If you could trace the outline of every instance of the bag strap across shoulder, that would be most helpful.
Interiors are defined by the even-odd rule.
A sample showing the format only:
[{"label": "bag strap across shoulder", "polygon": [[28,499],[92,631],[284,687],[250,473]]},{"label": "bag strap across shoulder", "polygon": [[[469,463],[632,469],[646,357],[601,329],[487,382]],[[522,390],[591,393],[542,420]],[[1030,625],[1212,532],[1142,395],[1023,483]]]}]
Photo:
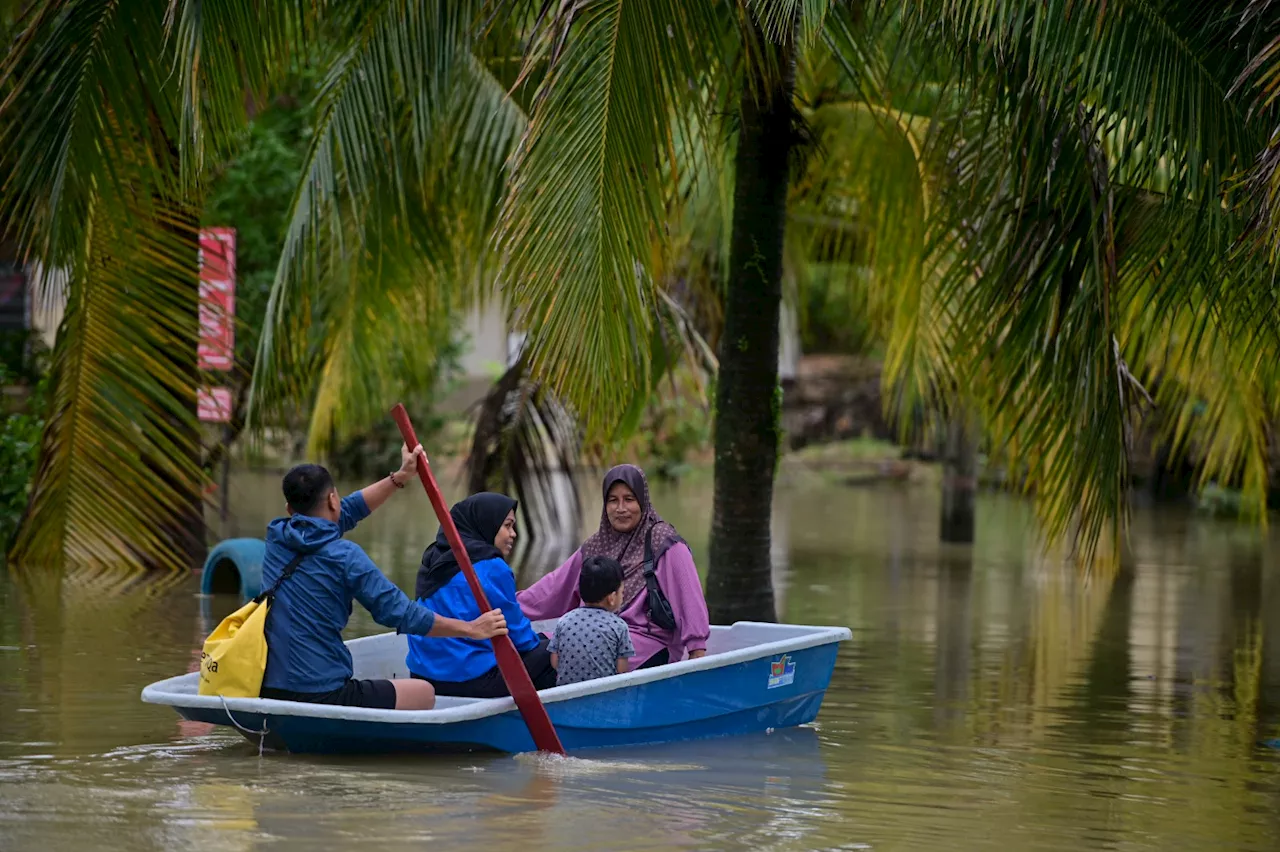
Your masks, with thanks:
[{"label": "bag strap across shoulder", "polygon": [[645,543],[644,560],[642,568],[643,572],[646,576],[655,575],[655,561],[652,546],[652,534],[655,527],[651,525],[646,534]]},{"label": "bag strap across shoulder", "polygon": [[290,561],[283,570],[280,577],[270,589],[260,594],[255,600],[259,602],[266,600],[272,599],[282,584],[291,577],[306,554],[302,553],[295,553],[294,557]]},{"label": "bag strap across shoulder", "polygon": [[643,568],[644,577],[648,594],[648,610],[650,617],[659,627],[669,630],[675,630],[677,626],[675,615],[656,575],[655,559],[652,547],[652,526],[646,534]]}]

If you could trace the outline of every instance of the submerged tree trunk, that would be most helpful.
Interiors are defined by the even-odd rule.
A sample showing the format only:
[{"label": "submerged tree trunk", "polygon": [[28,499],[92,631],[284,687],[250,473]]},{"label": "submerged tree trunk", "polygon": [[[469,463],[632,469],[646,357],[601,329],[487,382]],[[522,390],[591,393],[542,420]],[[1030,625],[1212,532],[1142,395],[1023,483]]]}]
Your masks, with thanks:
[{"label": "submerged tree trunk", "polygon": [[971,420],[964,412],[954,412],[947,424],[943,461],[942,500],[940,535],[944,542],[973,543],[975,536],[975,514],[977,459],[977,440]]},{"label": "submerged tree trunk", "polygon": [[782,261],[790,155],[794,140],[792,97],[795,72],[794,44],[772,45],[757,29],[753,36],[764,46],[765,61],[751,64],[742,96],[730,257],[730,275],[726,294],[716,394],[714,501],[709,553],[708,601],[713,623],[731,623],[737,620],[776,621],[771,575],[770,538],[772,496],[780,430],[780,395],[778,379]]}]

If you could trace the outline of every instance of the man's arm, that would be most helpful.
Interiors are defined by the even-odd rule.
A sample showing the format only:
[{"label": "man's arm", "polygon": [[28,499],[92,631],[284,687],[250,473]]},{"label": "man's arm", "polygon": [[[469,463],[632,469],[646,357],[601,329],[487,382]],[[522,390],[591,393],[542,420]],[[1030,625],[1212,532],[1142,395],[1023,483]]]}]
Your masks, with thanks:
[{"label": "man's arm", "polygon": [[430,630],[426,635],[433,637],[458,637],[479,640],[489,639],[499,635],[507,635],[508,631],[503,613],[496,608],[480,615],[474,621],[464,621],[443,616],[437,614]]},{"label": "man's arm", "polygon": [[445,637],[461,637],[481,640],[507,634],[505,617],[500,610],[492,610],[469,622],[438,615],[424,605],[411,600],[376,567],[361,548],[355,545],[349,545],[354,551],[352,564],[349,570],[349,581],[353,595],[371,614],[378,623],[395,629],[400,633]]},{"label": "man's arm", "polygon": [[424,455],[424,449],[418,444],[411,453],[406,446],[402,445],[401,452],[402,463],[400,469],[367,486],[360,492],[370,512],[376,510],[395,492],[404,488],[417,473],[416,460],[419,455]]}]

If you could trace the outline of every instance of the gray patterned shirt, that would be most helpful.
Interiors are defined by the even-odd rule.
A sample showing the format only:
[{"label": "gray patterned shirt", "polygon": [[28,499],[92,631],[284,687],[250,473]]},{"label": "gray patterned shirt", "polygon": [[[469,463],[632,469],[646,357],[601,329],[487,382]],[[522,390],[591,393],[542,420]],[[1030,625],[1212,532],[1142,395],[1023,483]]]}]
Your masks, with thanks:
[{"label": "gray patterned shirt", "polygon": [[594,606],[581,606],[560,618],[548,647],[549,651],[558,654],[557,687],[617,674],[617,659],[632,657],[635,653],[626,622],[615,613]]}]

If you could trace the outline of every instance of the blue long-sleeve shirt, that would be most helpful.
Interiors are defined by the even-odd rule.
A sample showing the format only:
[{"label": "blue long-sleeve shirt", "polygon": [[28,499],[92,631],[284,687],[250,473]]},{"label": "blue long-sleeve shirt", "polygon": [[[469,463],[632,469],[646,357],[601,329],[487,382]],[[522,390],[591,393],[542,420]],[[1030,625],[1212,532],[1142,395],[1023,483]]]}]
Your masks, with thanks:
[{"label": "blue long-sleeve shirt", "polygon": [[406,634],[427,634],[434,623],[435,613],[412,600],[382,574],[360,546],[341,537],[371,512],[359,491],[342,500],[339,523],[304,515],[275,519],[268,527],[263,567],[263,591],[272,587],[297,552],[305,554],[292,576],[281,585],[270,608],[265,629],[269,649],[263,687],[306,693],[322,693],[338,689],[353,675],[352,659],[340,635],[351,615],[353,599],[362,603],[378,623]]},{"label": "blue long-sleeve shirt", "polygon": [[[405,661],[410,671],[437,681],[462,682],[478,677],[496,666],[496,658],[490,640],[409,636],[408,641],[409,650]],[[503,559],[496,557],[475,563],[474,567],[491,607],[501,609],[506,619],[509,637],[521,653],[537,646],[539,639],[516,600],[515,578],[511,569]],[[452,579],[423,603],[440,615],[469,621],[479,617],[480,612],[463,574],[460,570]]]}]

